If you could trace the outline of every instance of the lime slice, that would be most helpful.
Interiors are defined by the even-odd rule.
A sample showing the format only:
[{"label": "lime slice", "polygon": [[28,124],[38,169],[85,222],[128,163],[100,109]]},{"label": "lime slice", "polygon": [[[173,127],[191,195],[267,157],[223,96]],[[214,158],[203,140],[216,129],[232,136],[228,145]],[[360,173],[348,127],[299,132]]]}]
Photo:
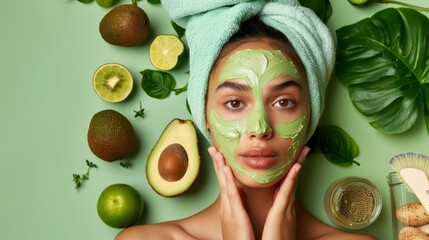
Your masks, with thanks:
[{"label": "lime slice", "polygon": [[127,98],[131,91],[133,87],[133,78],[129,70],[125,67],[119,64],[115,63],[107,63],[100,66],[95,72],[93,78],[93,86],[95,91],[99,97],[108,102],[118,102],[122,101]]},{"label": "lime slice", "polygon": [[351,4],[358,5],[362,5],[366,3],[367,2],[369,1],[367,0],[348,0]]},{"label": "lime slice", "polygon": [[105,8],[109,8],[116,4],[117,0],[96,0],[96,3],[100,6]]},{"label": "lime slice", "polygon": [[153,41],[150,46],[149,54],[151,63],[155,67],[160,70],[170,70],[174,68],[178,63],[179,56],[184,52],[184,45],[182,41],[178,37],[174,35],[158,35]]}]

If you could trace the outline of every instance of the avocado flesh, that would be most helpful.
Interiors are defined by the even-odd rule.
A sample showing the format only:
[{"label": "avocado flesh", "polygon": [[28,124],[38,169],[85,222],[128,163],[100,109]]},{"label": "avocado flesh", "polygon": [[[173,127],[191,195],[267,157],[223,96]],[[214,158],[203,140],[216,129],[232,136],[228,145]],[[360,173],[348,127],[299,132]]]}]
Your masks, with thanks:
[{"label": "avocado flesh", "polygon": [[[146,166],[146,175],[149,183],[155,192],[164,197],[173,197],[181,195],[187,191],[193,184],[197,178],[200,166],[200,156],[198,146],[197,132],[193,123],[191,120],[173,119],[165,128],[151,152],[148,158]],[[167,180],[162,177],[159,171],[159,163],[160,157],[164,150],[173,144],[180,144],[186,151],[188,163],[186,171],[182,177],[176,181]]]}]

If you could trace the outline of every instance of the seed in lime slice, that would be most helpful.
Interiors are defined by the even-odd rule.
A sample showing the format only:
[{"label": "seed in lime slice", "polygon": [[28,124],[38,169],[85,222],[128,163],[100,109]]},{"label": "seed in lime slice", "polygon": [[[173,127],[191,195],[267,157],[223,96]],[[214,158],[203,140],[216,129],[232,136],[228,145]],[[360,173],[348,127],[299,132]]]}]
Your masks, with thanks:
[{"label": "seed in lime slice", "polygon": [[184,45],[182,41],[177,36],[173,35],[158,35],[153,41],[150,46],[149,52],[150,60],[153,66],[160,70],[170,70],[174,68],[178,63],[179,57],[184,51]]},{"label": "seed in lime slice", "polygon": [[93,78],[93,86],[95,91],[99,97],[106,101],[111,103],[118,102],[122,101],[127,98],[131,91],[133,87],[133,78],[130,72],[127,68],[122,65],[115,63],[107,63],[100,66],[95,72]]}]

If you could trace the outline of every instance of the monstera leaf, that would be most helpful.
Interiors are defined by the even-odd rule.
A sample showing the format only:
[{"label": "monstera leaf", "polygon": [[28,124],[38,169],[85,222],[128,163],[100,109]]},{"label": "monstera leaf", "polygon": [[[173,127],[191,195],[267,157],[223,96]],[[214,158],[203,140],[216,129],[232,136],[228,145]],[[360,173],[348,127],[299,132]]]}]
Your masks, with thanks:
[{"label": "monstera leaf", "polygon": [[380,11],[370,18],[364,19],[354,24],[340,28],[336,31],[338,43],[337,48],[337,60],[336,73],[341,82],[348,87],[350,98],[354,105],[362,114],[371,117],[370,125],[384,134],[397,134],[408,130],[415,122],[420,112],[424,114],[427,128],[429,133],[429,18],[415,10],[404,8],[395,9],[389,8]]}]

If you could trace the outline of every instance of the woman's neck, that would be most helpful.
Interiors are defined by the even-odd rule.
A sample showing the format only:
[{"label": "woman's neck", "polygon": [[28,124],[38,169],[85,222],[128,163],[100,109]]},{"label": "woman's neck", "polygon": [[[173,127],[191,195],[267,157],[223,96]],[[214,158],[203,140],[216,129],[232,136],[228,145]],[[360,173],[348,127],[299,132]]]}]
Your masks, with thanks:
[{"label": "woman's neck", "polygon": [[265,223],[266,218],[271,208],[274,201],[275,192],[276,190],[276,186],[270,186],[272,187],[260,188],[251,188],[241,187],[243,196],[242,197],[243,203],[248,213],[250,220],[252,224],[256,240],[257,239],[261,239],[262,234]]}]

